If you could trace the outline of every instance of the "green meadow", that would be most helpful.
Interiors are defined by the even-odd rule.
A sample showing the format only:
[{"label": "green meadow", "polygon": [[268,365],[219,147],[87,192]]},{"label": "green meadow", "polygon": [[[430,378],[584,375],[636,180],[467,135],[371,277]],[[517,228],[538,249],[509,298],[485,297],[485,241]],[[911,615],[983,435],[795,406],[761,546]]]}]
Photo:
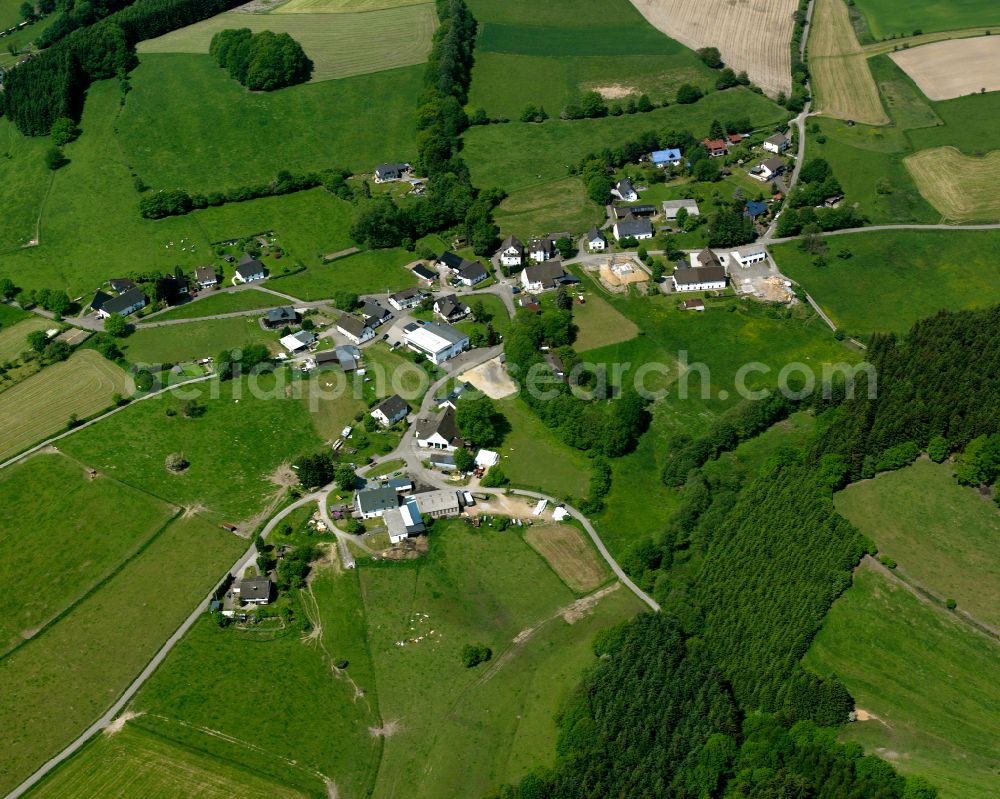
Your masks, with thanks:
[{"label": "green meadow", "polygon": [[269,282],[272,289],[309,301],[328,298],[338,291],[347,291],[360,294],[396,291],[415,285],[416,279],[404,266],[418,259],[414,253],[399,249],[365,251],[322,264],[310,265],[306,270]]},{"label": "green meadow", "polygon": [[878,40],[892,35],[908,36],[918,29],[924,32],[952,30],[991,25],[1000,25],[1000,8],[989,0],[952,0],[946,3],[939,0],[914,0],[903,4],[895,0],[856,0],[857,7],[863,14],[874,37]]},{"label": "green meadow", "polygon": [[606,216],[603,209],[587,197],[582,181],[575,177],[569,177],[546,184],[541,188],[515,191],[501,203],[494,213],[495,220],[505,234],[512,233],[525,241],[534,235],[541,235],[556,230],[584,231],[593,226],[602,224]]},{"label": "green meadow", "polygon": [[52,174],[45,166],[43,157],[49,145],[45,139],[24,137],[19,133],[14,125],[4,118],[0,118],[0,162],[3,166],[4,180],[0,182],[0,203],[4,209],[4,223],[0,228],[0,252],[24,246],[36,237],[39,211],[43,200],[53,180]]},{"label": "green meadow", "polygon": [[158,327],[140,327],[123,342],[123,349],[128,360],[136,364],[178,363],[204,358],[215,357],[224,350],[240,347],[248,343],[263,343],[275,352],[279,349],[277,332],[263,330],[257,317],[248,316],[209,320],[192,321],[188,323]]},{"label": "green meadow", "polygon": [[833,604],[805,659],[805,665],[823,675],[834,673],[846,684],[858,706],[876,718],[848,725],[842,736],[862,745],[868,752],[882,756],[903,773],[923,775],[939,788],[942,799],[986,799],[1000,793],[1000,778],[996,766],[1000,753],[1000,672],[997,666],[997,642],[956,621],[947,611],[921,601],[896,580],[866,567],[855,572],[854,585]]},{"label": "green meadow", "polygon": [[[151,317],[151,322],[157,322],[184,319],[194,319],[211,315],[270,308],[278,306],[287,305],[288,301],[269,293],[252,289],[248,289],[236,292],[210,293],[194,301],[171,309]],[[178,331],[183,332],[186,326]]]},{"label": "green meadow", "polygon": [[[845,332],[865,337],[876,331],[901,333],[909,329],[913,323],[942,309],[953,310],[985,307],[1000,301],[1000,234],[994,231],[938,231],[900,230],[832,236],[826,239],[829,251],[826,266],[815,266],[813,257],[802,251],[795,242],[772,246],[771,251],[781,271],[802,285]],[[837,257],[842,250],[851,253],[848,259]]]}]

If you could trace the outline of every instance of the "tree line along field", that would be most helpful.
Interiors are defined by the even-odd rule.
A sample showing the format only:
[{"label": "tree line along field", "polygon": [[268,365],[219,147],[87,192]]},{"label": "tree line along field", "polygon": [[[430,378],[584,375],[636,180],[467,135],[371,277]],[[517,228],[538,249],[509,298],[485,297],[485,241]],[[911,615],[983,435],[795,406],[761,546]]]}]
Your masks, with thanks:
[{"label": "tree line along field", "polygon": [[1000,8],[990,0],[960,0],[944,3],[937,0],[917,0],[913,2],[901,3],[896,0],[856,0],[857,7],[863,14],[874,37],[879,39],[891,36],[909,36],[914,30],[931,31],[946,31],[981,26],[1000,25]]},{"label": "tree line along field", "polygon": [[955,599],[960,610],[989,626],[1000,627],[1000,515],[992,504],[982,499],[974,489],[958,485],[950,466],[920,459],[911,466],[851,485],[836,496],[836,509],[876,543],[880,552],[894,559],[905,578],[939,599],[942,604],[949,598]]},{"label": "tree line along field", "polygon": [[[314,12],[259,14],[227,12],[141,43],[138,48],[139,53],[184,53],[207,54],[212,35],[224,29],[249,28],[255,32],[265,30],[289,34],[299,43],[314,65],[311,81],[317,82],[394,69],[423,63],[428,56],[437,19],[433,3],[423,3],[360,13],[340,13],[335,16],[324,13],[321,8]],[[226,74],[212,61],[212,67]]]},{"label": "tree line along field", "polygon": [[842,735],[848,741],[853,741],[889,760],[901,773],[923,775],[939,788],[941,796],[950,799],[986,799],[1000,792],[1000,781],[995,766],[1000,755],[998,717],[1000,674],[997,667],[997,642],[958,622],[945,610],[921,600],[891,574],[869,562],[855,573],[853,586],[833,604],[803,663],[821,675],[836,673],[855,698],[857,705],[875,718],[848,725]]},{"label": "tree line along field", "polygon": [[[838,326],[850,334],[865,338],[875,331],[903,333],[917,320],[930,316],[940,309],[954,310],[985,307],[1000,301],[998,262],[1000,255],[1000,235],[994,231],[940,231],[900,230],[839,235],[826,238],[829,249],[826,266],[817,267],[810,256],[793,243],[775,245],[770,249],[780,270],[805,288]],[[850,252],[850,258],[837,257],[841,249]],[[902,253],[906,257],[893,257],[890,253]]]},{"label": "tree line along field", "polygon": [[11,360],[16,358],[28,348],[26,341],[28,334],[35,331],[51,329],[56,323],[40,317],[32,316],[7,327],[0,328],[0,362]]}]

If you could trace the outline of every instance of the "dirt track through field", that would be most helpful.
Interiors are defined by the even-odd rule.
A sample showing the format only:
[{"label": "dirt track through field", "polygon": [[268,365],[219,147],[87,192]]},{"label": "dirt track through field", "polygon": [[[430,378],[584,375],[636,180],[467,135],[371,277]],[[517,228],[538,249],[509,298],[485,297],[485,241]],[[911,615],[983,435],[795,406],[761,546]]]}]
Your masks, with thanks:
[{"label": "dirt track through field", "polygon": [[745,70],[753,81],[771,95],[791,92],[791,59],[790,46],[797,0],[632,0],[633,4],[654,27],[692,49],[711,46],[719,49],[726,64],[738,72]]},{"label": "dirt track through field", "polygon": [[817,112],[829,116],[877,125],[889,124],[889,119],[882,105],[878,87],[871,73],[865,53],[859,43],[843,0],[817,0],[808,43],[808,57]]},{"label": "dirt track through field", "polygon": [[893,61],[908,74],[926,96],[932,100],[944,100],[982,91],[1000,90],[1000,37],[989,36],[973,39],[947,40],[889,54]]},{"label": "dirt track through field", "polygon": [[911,174],[922,196],[948,220],[962,222],[995,220],[1000,218],[1000,197],[995,190],[1000,178],[1000,150],[995,150],[982,157],[966,156],[954,147],[939,147],[921,151],[906,157],[903,162]]}]

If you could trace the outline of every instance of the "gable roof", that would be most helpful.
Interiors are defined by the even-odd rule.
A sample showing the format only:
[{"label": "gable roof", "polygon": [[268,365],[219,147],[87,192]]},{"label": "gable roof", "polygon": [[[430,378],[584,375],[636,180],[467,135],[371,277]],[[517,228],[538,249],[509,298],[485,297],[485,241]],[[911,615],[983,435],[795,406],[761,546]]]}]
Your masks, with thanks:
[{"label": "gable roof", "polygon": [[195,277],[197,282],[208,282],[217,280],[217,274],[213,266],[198,266],[195,271]]},{"label": "gable roof", "polygon": [[390,299],[396,300],[397,302],[409,300],[418,297],[426,296],[424,292],[417,288],[411,287],[390,295]]},{"label": "gable roof", "polygon": [[632,182],[629,178],[624,178],[616,184],[615,188],[621,195],[636,193]]},{"label": "gable roof", "polygon": [[136,287],[136,283],[132,280],[127,278],[113,278],[108,281],[113,290],[120,293],[132,288]]},{"label": "gable roof", "polygon": [[439,256],[438,262],[443,264],[450,269],[455,270],[459,269],[465,261],[462,257],[450,251],[446,251]]},{"label": "gable roof", "polygon": [[607,243],[607,239],[601,231],[595,227],[592,227],[587,235],[587,240],[590,241],[600,240]]},{"label": "gable roof", "polygon": [[777,133],[764,140],[768,143],[779,146],[786,143],[791,140],[785,135],[781,133]]},{"label": "gable roof", "polygon": [[460,303],[455,295],[451,294],[439,298],[435,303],[438,313],[446,317],[450,317],[463,311],[464,307],[462,303]]},{"label": "gable roof", "polygon": [[653,230],[650,220],[646,218],[639,218],[629,215],[617,222],[615,226],[619,237],[626,238],[641,235],[651,234]]},{"label": "gable roof", "polygon": [[711,151],[713,150],[726,149],[726,142],[721,139],[709,139],[707,138],[703,140],[704,147]]},{"label": "gable roof", "polygon": [[720,265],[692,267],[684,264],[676,269],[673,276],[677,283],[684,285],[699,283],[726,281],[727,276],[725,268]]},{"label": "gable roof", "polygon": [[361,310],[362,315],[367,319],[383,319],[391,314],[388,310],[371,300],[366,300]]},{"label": "gable roof", "polygon": [[419,264],[413,268],[412,272],[420,278],[431,281],[437,277],[438,275],[423,264]]},{"label": "gable roof", "polygon": [[556,259],[529,266],[523,270],[528,283],[542,283],[542,285],[548,285],[553,284],[565,274],[561,261]]},{"label": "gable roof", "polygon": [[522,242],[514,236],[512,235],[506,238],[500,245],[500,251],[502,252],[510,248],[515,249],[519,255],[524,255],[524,246]]},{"label": "gable roof", "polygon": [[95,294],[94,298],[90,304],[90,307],[94,310],[100,310],[106,302],[112,299],[111,295],[99,289]]},{"label": "gable roof", "polygon": [[457,271],[458,276],[466,280],[477,281],[487,278],[488,273],[482,264],[478,261],[464,261],[461,266]]},{"label": "gable roof", "polygon": [[762,162],[761,166],[765,168],[772,173],[784,168],[784,163],[780,158],[772,157]]},{"label": "gable roof", "polygon": [[696,213],[699,210],[698,205],[696,200],[692,198],[685,198],[687,199],[668,200],[662,201],[661,205],[664,211],[677,210],[683,208],[689,211],[693,209]]},{"label": "gable roof", "polygon": [[264,273],[265,269],[261,261],[255,258],[248,253],[244,253],[240,260],[234,274],[242,279],[251,276]]},{"label": "gable roof", "polygon": [[290,305],[281,307],[269,309],[267,313],[267,322],[271,324],[278,324],[282,322],[293,322],[297,320],[297,315],[294,309]]},{"label": "gable roof", "polygon": [[403,399],[395,394],[383,400],[373,410],[381,411],[388,419],[394,419],[401,415],[409,412],[409,406]]},{"label": "gable roof", "polygon": [[697,259],[698,263],[703,267],[718,266],[722,265],[721,260],[711,248],[707,247],[698,254]]},{"label": "gable roof", "polygon": [[548,255],[554,255],[556,251],[555,241],[549,237],[545,237],[537,238],[532,238],[529,244],[529,251],[533,253],[534,252],[541,251]]},{"label": "gable roof", "polygon": [[411,166],[405,163],[385,163],[375,168],[375,173],[378,177],[382,178],[399,179]]},{"label": "gable roof", "polygon": [[254,600],[268,599],[271,592],[271,581],[266,577],[243,578],[238,585],[240,598],[243,602]]},{"label": "gable roof", "polygon": [[418,419],[415,430],[417,440],[428,440],[436,434],[440,436],[449,444],[457,447],[464,446],[464,442],[461,438],[457,427],[455,410],[450,407],[437,416]]},{"label": "gable roof", "polygon": [[362,513],[369,513],[379,511],[384,511],[389,509],[398,507],[399,501],[395,489],[388,487],[380,487],[380,488],[364,490],[357,493],[356,498],[357,506]]},{"label": "gable roof", "polygon": [[133,287],[123,293],[104,302],[101,307],[101,310],[109,314],[118,313],[138,305],[144,306],[147,300],[142,290],[137,287]]},{"label": "gable roof", "polygon": [[341,314],[336,323],[336,326],[347,333],[360,339],[364,331],[368,326],[364,321],[348,314]]},{"label": "gable roof", "polygon": [[749,216],[754,217],[761,216],[767,212],[767,204],[763,201],[750,200],[746,202],[746,212]]}]

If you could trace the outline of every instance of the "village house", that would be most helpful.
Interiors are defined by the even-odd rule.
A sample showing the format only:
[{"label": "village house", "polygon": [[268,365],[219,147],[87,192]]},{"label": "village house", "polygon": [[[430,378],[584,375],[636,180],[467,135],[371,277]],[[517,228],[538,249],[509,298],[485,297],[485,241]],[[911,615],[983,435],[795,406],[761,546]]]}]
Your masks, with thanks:
[{"label": "village house", "polygon": [[396,544],[400,543],[409,537],[421,534],[427,531],[421,516],[417,500],[413,497],[408,497],[399,507],[386,510],[382,515],[382,519],[386,526],[391,544]]},{"label": "village house", "polygon": [[412,169],[410,164],[402,163],[386,163],[377,167],[374,172],[374,179],[377,184],[402,180],[410,174]]},{"label": "village house", "polygon": [[301,330],[292,334],[285,336],[280,339],[280,344],[293,354],[309,347],[317,340],[317,336],[313,331]]},{"label": "village house", "polygon": [[234,273],[232,280],[234,285],[262,280],[266,277],[266,270],[261,261],[246,253],[241,258]]},{"label": "village house", "polygon": [[530,240],[528,249],[530,258],[537,262],[542,262],[550,260],[557,257],[559,253],[555,243],[555,240],[549,237],[535,238]]},{"label": "village house", "polygon": [[654,234],[653,228],[650,219],[628,216],[614,223],[613,232],[616,240],[620,241],[624,239],[632,238],[638,240],[651,239]]},{"label": "village house", "polygon": [[375,336],[374,330],[362,320],[347,314],[341,314],[336,323],[336,329],[350,341],[355,345],[359,345],[371,339]]},{"label": "village house", "polygon": [[420,304],[426,296],[426,293],[416,288],[409,288],[402,291],[389,295],[388,302],[395,310],[400,311],[406,310],[415,307]]},{"label": "village house", "polygon": [[469,314],[470,308],[466,305],[460,302],[454,294],[439,297],[434,303],[433,309],[436,316],[446,322],[455,322],[463,318]]},{"label": "village house", "polygon": [[325,350],[317,353],[315,358],[317,366],[323,366],[336,364],[345,372],[352,372],[358,369],[361,359],[361,353],[354,345],[342,345],[330,350]]},{"label": "village house", "polygon": [[652,152],[649,157],[651,162],[660,169],[680,164],[682,157],[681,149],[671,148]]},{"label": "village house", "polygon": [[691,259],[691,263],[684,261],[678,262],[671,278],[674,290],[679,292],[686,291],[713,290],[724,289],[728,281],[727,271],[719,256],[707,247],[700,253]]},{"label": "village house", "polygon": [[405,418],[409,412],[409,406],[402,398],[395,394],[380,402],[369,414],[384,427],[389,427]]},{"label": "village house", "polygon": [[399,503],[398,495],[394,489],[386,487],[362,490],[356,493],[354,499],[355,512],[366,520],[382,516],[388,510],[398,507]]},{"label": "village house", "polygon": [[[126,316],[147,306],[147,299],[142,290],[134,285],[116,297],[110,297],[102,292],[98,292],[91,304],[101,318],[106,318],[114,314]],[[99,302],[100,294],[107,298]],[[97,306],[93,304],[100,302]]]},{"label": "village house", "polygon": [[448,269],[452,273],[456,272],[462,265],[466,259],[450,251],[446,251],[439,256],[436,262],[437,266]]},{"label": "village house", "polygon": [[731,133],[726,135],[726,142],[729,147],[733,147],[741,145],[744,137],[740,134],[736,133]]},{"label": "village house", "polygon": [[269,604],[272,593],[272,582],[265,576],[240,579],[232,589],[232,593],[237,596],[242,604],[263,605]]},{"label": "village house", "polygon": [[662,202],[662,206],[664,217],[667,221],[675,221],[678,213],[683,207],[689,216],[700,216],[700,210],[696,200],[688,198],[689,199],[668,200]]},{"label": "village house", "polygon": [[447,324],[433,322],[423,325],[408,325],[404,330],[404,341],[411,350],[423,353],[433,363],[438,365],[450,359],[455,357],[469,348],[469,337],[455,328]]},{"label": "village house", "polygon": [[218,276],[213,266],[198,266],[195,271],[195,281],[201,289],[206,289],[218,285]]},{"label": "village house", "polygon": [[586,236],[586,243],[589,250],[593,252],[602,251],[606,250],[608,245],[607,239],[602,232],[593,226]]},{"label": "village house", "polygon": [[745,203],[744,212],[743,211],[744,216],[749,218],[754,221],[768,213],[768,208],[766,202],[762,201],[750,200]]},{"label": "village house", "polygon": [[456,422],[456,413],[454,408],[447,408],[437,415],[418,419],[415,428],[415,436],[418,446],[425,449],[443,450],[448,452],[452,452],[466,445],[464,440],[460,437]]},{"label": "village house", "polygon": [[371,300],[366,300],[363,304],[362,308],[360,312],[366,324],[373,329],[379,326],[392,318],[391,312],[387,309],[381,306],[378,302]]},{"label": "village house", "polygon": [[500,244],[499,259],[501,265],[507,267],[518,267],[523,265],[525,254],[525,249],[523,244],[520,240],[513,236],[509,236]]},{"label": "village house", "polygon": [[290,306],[282,306],[284,307],[273,308],[268,310],[264,318],[264,325],[271,329],[281,328],[298,322],[298,313]]},{"label": "village house", "polygon": [[778,133],[767,138],[763,143],[763,149],[776,154],[780,154],[786,151],[791,144],[791,140],[784,134]]},{"label": "village house", "polygon": [[638,195],[631,180],[626,178],[618,182],[611,190],[611,194],[621,200],[627,202],[633,202],[639,199]]},{"label": "village house", "polygon": [[726,155],[728,150],[726,142],[721,139],[709,139],[707,138],[703,140],[703,144],[710,157],[721,157]]},{"label": "village house", "polygon": [[520,281],[525,292],[539,292],[555,288],[566,274],[560,260],[555,260],[531,265],[521,271]]},{"label": "village house", "polygon": [[772,157],[758,164],[750,170],[750,175],[763,182],[767,182],[784,174],[786,168],[784,163],[780,158]]},{"label": "village house", "polygon": [[443,489],[415,494],[410,497],[415,503],[421,514],[433,518],[439,518],[460,515],[462,508],[458,491]]},{"label": "village house", "polygon": [[489,275],[484,266],[478,261],[466,261],[455,271],[456,278],[462,285],[470,287],[478,284],[488,279]]}]

